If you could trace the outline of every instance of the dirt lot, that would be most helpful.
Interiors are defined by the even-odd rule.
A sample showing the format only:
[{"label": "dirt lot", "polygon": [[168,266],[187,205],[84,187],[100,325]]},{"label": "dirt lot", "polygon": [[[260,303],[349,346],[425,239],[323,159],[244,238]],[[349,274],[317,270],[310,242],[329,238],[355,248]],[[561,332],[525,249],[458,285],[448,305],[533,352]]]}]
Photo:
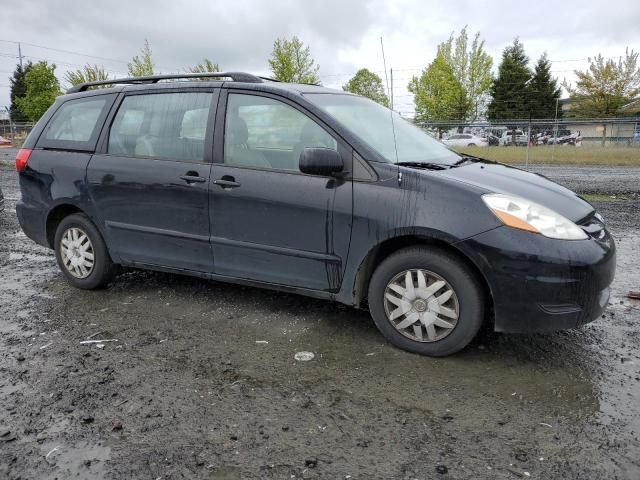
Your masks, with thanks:
[{"label": "dirt lot", "polygon": [[[157,479],[197,478],[222,480],[267,478],[386,479],[491,479],[495,478],[640,479],[640,302],[624,297],[630,288],[640,289],[640,198],[597,203],[619,246],[618,273],[607,315],[583,329],[550,335],[512,336],[485,333],[462,353],[447,359],[431,359],[405,353],[385,344],[366,313],[307,298],[159,273],[126,271],[107,290],[88,292],[69,288],[56,268],[52,253],[24,238],[15,219],[14,204],[19,194],[14,170],[0,167],[0,184],[7,198],[7,209],[0,217],[0,479],[68,479],[72,478]],[[586,191],[608,195],[608,186],[598,187],[597,178],[582,185]],[[316,358],[306,363],[294,361],[295,352],[314,351]],[[79,343],[87,338],[112,340],[101,348]]]}]

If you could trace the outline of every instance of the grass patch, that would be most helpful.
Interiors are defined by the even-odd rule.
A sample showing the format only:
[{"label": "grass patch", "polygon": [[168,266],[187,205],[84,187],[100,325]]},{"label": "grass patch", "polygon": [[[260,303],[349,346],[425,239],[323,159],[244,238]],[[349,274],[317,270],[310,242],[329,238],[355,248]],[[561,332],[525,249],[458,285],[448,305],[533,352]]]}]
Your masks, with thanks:
[{"label": "grass patch", "polygon": [[631,199],[623,195],[594,194],[586,193],[580,193],[579,195],[589,202],[609,202],[630,200]]},{"label": "grass patch", "polygon": [[[536,146],[529,148],[529,163],[534,164],[594,165],[615,166],[635,166],[640,167],[640,148],[630,147],[626,148],[608,147],[584,147],[562,146]],[[454,148],[458,152],[476,156],[503,163],[512,164],[521,164],[526,162],[526,147],[504,147],[474,147]]]}]

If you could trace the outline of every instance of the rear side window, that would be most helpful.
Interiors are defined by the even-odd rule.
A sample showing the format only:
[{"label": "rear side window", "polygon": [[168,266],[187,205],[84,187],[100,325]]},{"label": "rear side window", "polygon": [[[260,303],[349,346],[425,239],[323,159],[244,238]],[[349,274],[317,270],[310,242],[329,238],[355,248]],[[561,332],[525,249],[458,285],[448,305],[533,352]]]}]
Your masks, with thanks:
[{"label": "rear side window", "polygon": [[46,127],[38,142],[38,147],[51,148],[58,148],[72,150],[94,150],[99,133],[108,109],[116,95],[100,95],[70,100],[62,104],[57,110]]},{"label": "rear side window", "polygon": [[110,132],[107,152],[112,155],[162,159],[197,163],[204,161],[204,149],[210,108],[213,94],[208,92],[186,92],[182,93],[167,93],[132,95],[124,99],[114,119]]}]

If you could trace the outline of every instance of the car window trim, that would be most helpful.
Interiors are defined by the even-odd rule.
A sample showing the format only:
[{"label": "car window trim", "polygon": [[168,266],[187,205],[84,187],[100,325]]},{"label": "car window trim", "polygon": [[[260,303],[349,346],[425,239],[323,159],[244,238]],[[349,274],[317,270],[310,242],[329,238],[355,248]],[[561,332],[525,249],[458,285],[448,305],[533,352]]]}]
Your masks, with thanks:
[{"label": "car window trim", "polygon": [[[117,93],[110,92],[96,95],[89,95],[82,97],[71,98],[61,101],[49,117],[41,131],[35,144],[35,149],[54,150],[64,150],[78,152],[95,152],[100,138],[101,131],[105,121],[117,99]],[[85,141],[63,140],[57,140],[45,138],[46,133],[59,112],[70,102],[91,101],[98,99],[105,96],[106,100],[98,117],[91,133],[89,140]]]},{"label": "car window trim", "polygon": [[[211,164],[212,160],[214,144],[214,131],[217,117],[216,115],[219,103],[220,95],[220,87],[204,87],[202,88],[176,88],[157,90],[137,90],[129,92],[127,91],[120,92],[103,124],[103,129],[95,153],[110,157],[115,157],[132,159],[153,160],[177,162],[188,164]],[[118,112],[125,98],[136,95],[149,95],[173,93],[203,93],[211,93],[212,97],[207,120],[207,124],[205,132],[204,156],[202,161],[192,162],[175,159],[152,157],[109,154],[108,150],[108,141],[113,123]]]},{"label": "car window trim", "polygon": [[344,173],[349,175],[352,171],[352,155],[353,151],[352,147],[341,138],[333,129],[314,114],[303,106],[286,97],[269,92],[251,89],[244,89],[231,86],[231,87],[223,85],[221,89],[215,126],[213,164],[230,168],[246,169],[250,170],[278,172],[312,177],[316,177],[316,175],[305,174],[300,171],[239,165],[224,164],[224,146],[226,122],[226,114],[229,94],[235,94],[250,95],[267,98],[281,102],[295,109],[313,121],[319,126],[332,138],[336,141],[338,152],[343,160],[345,168]]}]

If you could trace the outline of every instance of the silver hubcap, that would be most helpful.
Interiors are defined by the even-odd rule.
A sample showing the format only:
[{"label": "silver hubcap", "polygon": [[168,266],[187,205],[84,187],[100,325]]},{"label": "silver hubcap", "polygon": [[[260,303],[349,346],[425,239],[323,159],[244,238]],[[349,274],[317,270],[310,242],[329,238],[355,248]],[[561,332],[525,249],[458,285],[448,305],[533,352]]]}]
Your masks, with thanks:
[{"label": "silver hubcap", "polygon": [[384,295],[384,306],[387,317],[399,332],[410,339],[421,342],[433,342],[443,339],[452,332],[458,322],[459,314],[459,306],[457,296],[449,283],[437,274],[427,270],[414,269],[402,272],[395,276],[387,285]]},{"label": "silver hubcap", "polygon": [[64,266],[70,274],[77,278],[86,278],[92,273],[94,266],[94,251],[93,246],[88,236],[82,229],[75,227],[71,227],[64,232],[61,242],[61,255]]}]

